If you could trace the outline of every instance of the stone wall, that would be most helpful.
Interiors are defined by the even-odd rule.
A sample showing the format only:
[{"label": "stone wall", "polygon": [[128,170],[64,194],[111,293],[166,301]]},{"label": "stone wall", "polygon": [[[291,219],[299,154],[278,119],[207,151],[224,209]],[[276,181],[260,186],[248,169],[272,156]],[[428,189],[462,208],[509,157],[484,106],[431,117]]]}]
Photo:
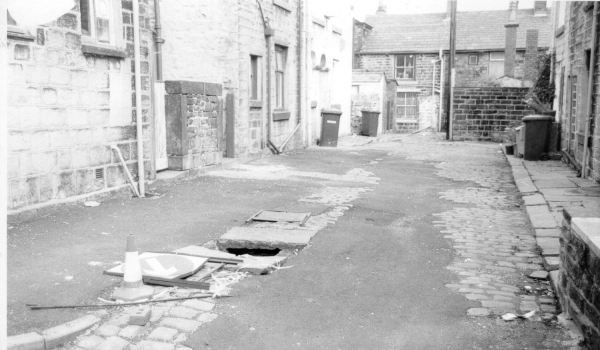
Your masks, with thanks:
[{"label": "stone wall", "polygon": [[218,164],[222,162],[222,149],[221,138],[223,122],[223,113],[222,86],[219,84],[183,81],[165,81],[166,94],[166,121],[167,151],[169,159],[169,169],[178,170],[185,170]]},{"label": "stone wall", "polygon": [[482,87],[468,88],[456,87],[454,95],[454,113],[453,136],[454,140],[462,140],[485,141],[502,142],[505,128],[513,121],[520,121],[523,117],[535,113],[522,101],[527,92],[528,88],[496,88]]},{"label": "stone wall", "polygon": [[600,349],[600,248],[597,244],[600,236],[600,218],[572,218],[569,225],[563,229],[560,240],[559,296],[563,310],[568,316],[572,317],[584,334],[587,349]]},{"label": "stone wall", "polygon": [[[34,36],[9,34],[8,42],[9,68],[8,95],[8,167],[9,189],[8,210],[25,209],[63,201],[69,198],[101,192],[125,186],[127,181],[117,157],[109,146],[118,145],[133,176],[137,177],[137,151],[135,103],[134,97],[132,3],[128,0],[115,2],[123,7],[117,23],[123,23],[115,29],[121,36],[115,34],[115,46],[113,50],[96,50],[82,37],[80,15],[78,6],[55,21],[36,28]],[[142,93],[145,159],[151,159],[149,123],[152,119],[150,104],[150,86],[149,82],[153,20],[153,0],[140,4],[141,15]],[[146,178],[153,176],[152,165],[149,160],[145,162]]]}]

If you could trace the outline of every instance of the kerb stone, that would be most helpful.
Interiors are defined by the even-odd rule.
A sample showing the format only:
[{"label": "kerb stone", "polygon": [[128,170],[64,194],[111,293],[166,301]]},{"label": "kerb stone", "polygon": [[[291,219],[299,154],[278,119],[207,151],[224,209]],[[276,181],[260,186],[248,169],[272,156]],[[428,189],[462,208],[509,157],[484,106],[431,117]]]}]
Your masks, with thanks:
[{"label": "kerb stone", "polygon": [[543,206],[527,206],[526,209],[529,216],[532,224],[535,229],[546,228],[556,228],[557,226],[556,222],[554,219],[547,206]]},{"label": "kerb stone", "polygon": [[535,194],[531,195],[523,196],[523,199],[526,206],[540,205],[544,205],[546,204],[546,200],[544,198],[541,194]]},{"label": "kerb stone", "polygon": [[44,337],[34,332],[7,337],[7,349],[14,350],[44,350],[45,348]]},{"label": "kerb stone", "polygon": [[101,321],[101,319],[92,315],[88,315],[72,321],[46,330],[41,334],[45,340],[46,348],[50,349],[51,348],[60,346],[73,340],[78,336],[97,323]]},{"label": "kerb stone", "polygon": [[310,229],[284,229],[264,228],[242,227],[234,227],[218,239],[217,243],[221,249],[236,248],[259,249],[273,249],[290,250],[301,249],[308,245],[309,241],[318,231]]}]

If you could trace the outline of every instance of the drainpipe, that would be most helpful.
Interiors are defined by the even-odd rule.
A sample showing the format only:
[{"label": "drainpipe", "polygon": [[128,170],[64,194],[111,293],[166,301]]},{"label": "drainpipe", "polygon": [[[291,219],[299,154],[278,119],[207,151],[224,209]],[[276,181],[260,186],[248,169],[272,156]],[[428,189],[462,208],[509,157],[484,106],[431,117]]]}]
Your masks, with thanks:
[{"label": "drainpipe", "polygon": [[442,123],[443,109],[444,103],[443,105],[444,91],[445,87],[444,86],[444,71],[445,67],[443,53],[441,47],[440,49],[439,58],[441,63],[440,64],[440,97],[438,119],[438,128],[437,130],[439,133],[442,129]]},{"label": "drainpipe", "polygon": [[156,44],[157,56],[156,60],[157,66],[157,81],[162,82],[163,80],[163,75],[162,52],[162,44],[166,41],[162,37],[161,13],[160,10],[160,0],[154,0],[155,8],[155,29],[156,35],[154,40]]},{"label": "drainpipe", "polygon": [[587,107],[585,123],[584,141],[582,163],[583,163],[581,177],[583,178],[587,178],[588,163],[587,159],[588,155],[588,142],[590,130],[590,123],[592,118],[593,110],[592,90],[594,85],[593,83],[595,63],[596,36],[597,26],[597,14],[598,2],[594,1],[593,13],[592,36],[590,58],[590,68],[588,80],[587,101]]},{"label": "drainpipe", "polygon": [[134,55],[135,77],[135,88],[136,110],[136,129],[138,164],[138,180],[139,192],[141,197],[145,197],[145,184],[143,140],[143,127],[141,85],[140,43],[139,6],[138,0],[132,1],[133,7],[134,40]]},{"label": "drainpipe", "polygon": [[[7,35],[7,1],[0,1],[0,77],[7,77],[8,70]],[[7,276],[7,215],[5,214],[0,216],[0,276]],[[6,165],[0,171],[0,208],[6,213],[8,193],[8,187]],[[7,117],[2,117],[0,120],[0,159],[7,160],[7,141],[8,137],[7,126]],[[6,81],[0,82],[0,115],[7,116],[8,90]],[[7,317],[0,317],[0,339],[6,339],[7,335]],[[0,294],[0,305],[7,306],[7,294],[6,283],[2,284]]]},{"label": "drainpipe", "polygon": [[264,30],[264,34],[266,39],[267,49],[267,117],[267,121],[268,125],[267,130],[267,144],[272,150],[275,154],[280,154],[281,152],[274,144],[271,140],[272,130],[272,100],[271,96],[272,88],[272,77],[271,77],[273,68],[271,60],[272,52],[272,46],[271,39],[275,32],[270,26],[266,20],[259,0],[256,0],[260,11],[263,22]]}]

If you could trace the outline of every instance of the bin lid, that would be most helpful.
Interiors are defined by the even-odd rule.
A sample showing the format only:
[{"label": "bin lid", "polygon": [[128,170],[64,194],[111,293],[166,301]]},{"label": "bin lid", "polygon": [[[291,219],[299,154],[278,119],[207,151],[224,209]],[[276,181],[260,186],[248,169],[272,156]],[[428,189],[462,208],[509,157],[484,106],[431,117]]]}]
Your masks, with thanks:
[{"label": "bin lid", "polygon": [[372,113],[381,114],[381,112],[379,111],[365,110],[361,110],[362,113]]},{"label": "bin lid", "polygon": [[530,115],[523,118],[522,117],[522,121],[526,122],[527,121],[551,121],[555,119],[554,117],[541,115]]},{"label": "bin lid", "polygon": [[322,114],[334,114],[341,115],[343,112],[340,110],[332,108],[323,108],[321,111]]}]

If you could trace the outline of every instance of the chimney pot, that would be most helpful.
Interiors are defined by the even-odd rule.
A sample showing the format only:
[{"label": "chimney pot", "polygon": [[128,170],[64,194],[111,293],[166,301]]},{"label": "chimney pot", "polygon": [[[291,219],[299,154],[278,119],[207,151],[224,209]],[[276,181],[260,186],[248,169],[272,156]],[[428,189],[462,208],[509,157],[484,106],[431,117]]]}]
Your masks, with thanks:
[{"label": "chimney pot", "polygon": [[546,16],[548,15],[547,10],[547,5],[546,1],[535,1],[534,4],[534,16]]},{"label": "chimney pot", "polygon": [[387,5],[385,4],[385,0],[380,0],[379,3],[378,9],[376,13],[377,14],[386,14],[387,12]]}]

